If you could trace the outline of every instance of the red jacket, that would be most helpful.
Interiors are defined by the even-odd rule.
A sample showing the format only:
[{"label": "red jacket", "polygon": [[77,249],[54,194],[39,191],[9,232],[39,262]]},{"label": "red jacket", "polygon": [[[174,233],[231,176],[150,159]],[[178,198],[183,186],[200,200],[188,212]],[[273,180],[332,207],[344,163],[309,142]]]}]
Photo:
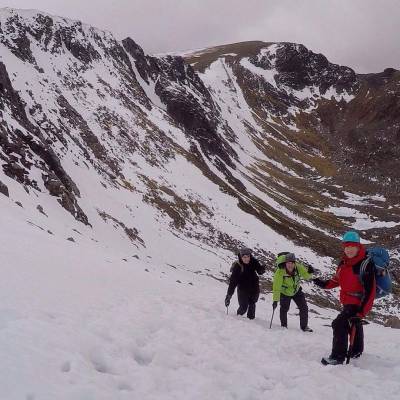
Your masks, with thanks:
[{"label": "red jacket", "polygon": [[360,267],[362,263],[366,258],[366,251],[364,246],[360,245],[360,250],[357,256],[351,259],[344,256],[336,271],[335,276],[329,280],[325,282],[324,289],[331,289],[340,286],[340,301],[343,305],[352,304],[361,306],[358,315],[361,317],[365,317],[372,308],[376,290],[375,283],[374,265],[372,261],[369,262],[363,276],[363,283],[360,279]]}]

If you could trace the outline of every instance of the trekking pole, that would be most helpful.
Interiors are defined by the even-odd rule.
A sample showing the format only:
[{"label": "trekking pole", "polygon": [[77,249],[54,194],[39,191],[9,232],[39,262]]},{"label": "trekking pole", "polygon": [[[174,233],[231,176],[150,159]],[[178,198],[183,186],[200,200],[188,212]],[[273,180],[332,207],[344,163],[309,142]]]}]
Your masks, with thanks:
[{"label": "trekking pole", "polygon": [[269,328],[271,329],[272,328],[272,324],[275,310],[275,308],[273,308],[273,311],[271,319]]},{"label": "trekking pole", "polygon": [[350,330],[350,337],[349,346],[346,359],[346,364],[349,364],[350,359],[353,348],[355,338],[356,328],[356,324],[353,320],[351,323]]},{"label": "trekking pole", "polygon": [[226,309],[226,313],[228,316],[228,311],[229,307],[227,305]]}]

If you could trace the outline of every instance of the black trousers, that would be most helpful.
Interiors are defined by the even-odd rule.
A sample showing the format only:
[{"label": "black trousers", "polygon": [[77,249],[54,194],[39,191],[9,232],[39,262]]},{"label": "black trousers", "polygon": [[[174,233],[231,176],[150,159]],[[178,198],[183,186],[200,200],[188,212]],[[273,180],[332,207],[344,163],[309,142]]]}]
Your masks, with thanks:
[{"label": "black trousers", "polygon": [[[345,305],[342,311],[332,323],[333,334],[332,349],[331,357],[338,360],[343,361],[345,360],[347,354],[348,344],[348,336],[350,332],[350,323],[349,319],[357,314],[359,307],[356,305]],[[357,357],[361,355],[364,349],[364,340],[363,327],[359,319],[356,323],[356,329],[355,338],[351,355],[351,357]]]},{"label": "black trousers", "polygon": [[281,294],[280,301],[280,316],[281,326],[287,327],[287,314],[289,310],[291,301],[293,299],[297,306],[299,310],[300,314],[300,328],[303,329],[308,326],[308,308],[306,300],[303,292],[301,287],[294,296],[288,296]]},{"label": "black trousers", "polygon": [[243,315],[247,312],[247,316],[250,320],[255,318],[256,303],[258,300],[259,294],[258,292],[254,293],[250,293],[247,291],[238,289],[237,292],[239,307],[237,310],[237,314],[239,315]]}]

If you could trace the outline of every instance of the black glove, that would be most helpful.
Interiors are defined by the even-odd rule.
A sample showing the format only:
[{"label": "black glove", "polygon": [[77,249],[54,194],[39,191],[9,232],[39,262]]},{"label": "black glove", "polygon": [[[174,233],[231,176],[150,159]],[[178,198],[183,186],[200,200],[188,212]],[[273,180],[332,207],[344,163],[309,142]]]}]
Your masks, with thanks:
[{"label": "black glove", "polygon": [[227,308],[230,304],[231,295],[230,297],[230,295],[226,295],[225,301],[225,305]]},{"label": "black glove", "polygon": [[316,279],[312,279],[312,282],[319,287],[324,288],[325,286],[325,281],[319,278],[314,278]]},{"label": "black glove", "polygon": [[278,302],[277,301],[273,301],[272,305],[274,310],[276,309]]},{"label": "black glove", "polygon": [[315,271],[315,269],[310,265],[307,266],[308,272],[309,273],[313,274]]}]

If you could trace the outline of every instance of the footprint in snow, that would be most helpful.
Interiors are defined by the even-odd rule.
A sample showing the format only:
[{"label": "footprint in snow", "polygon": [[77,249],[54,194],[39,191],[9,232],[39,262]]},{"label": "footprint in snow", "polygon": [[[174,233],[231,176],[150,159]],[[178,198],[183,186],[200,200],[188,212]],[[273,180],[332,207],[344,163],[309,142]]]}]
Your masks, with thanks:
[{"label": "footprint in snow", "polygon": [[138,349],[134,351],[133,356],[134,359],[137,363],[138,364],[142,366],[146,366],[150,364],[153,360],[154,356],[154,354],[149,351],[147,351],[144,349]]},{"label": "footprint in snow", "polygon": [[121,391],[131,391],[134,389],[130,386],[131,385],[125,382],[120,382],[118,385],[118,389]]},{"label": "footprint in snow", "polygon": [[100,373],[104,373],[113,374],[112,368],[109,366],[104,356],[101,352],[97,351],[93,351],[90,355],[90,360],[95,370]]},{"label": "footprint in snow", "polygon": [[61,371],[67,373],[65,372],[70,372],[71,370],[71,363],[68,361],[67,361],[63,363],[61,367]]}]

